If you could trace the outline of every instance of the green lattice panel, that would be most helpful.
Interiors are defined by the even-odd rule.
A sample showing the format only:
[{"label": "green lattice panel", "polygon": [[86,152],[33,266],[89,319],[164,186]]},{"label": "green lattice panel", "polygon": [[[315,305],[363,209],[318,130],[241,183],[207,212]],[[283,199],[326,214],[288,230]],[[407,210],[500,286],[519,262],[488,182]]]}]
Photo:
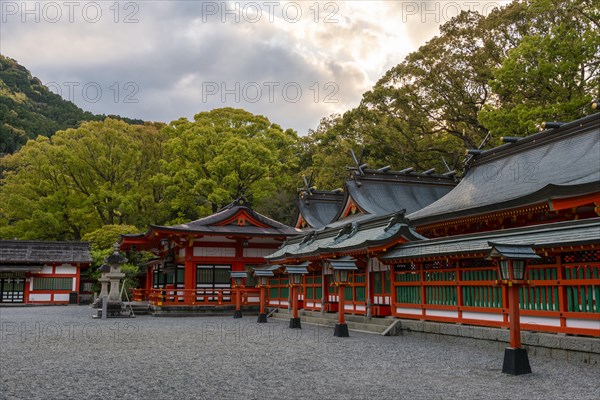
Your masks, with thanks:
[{"label": "green lattice panel", "polygon": [[420,275],[417,273],[396,273],[396,282],[418,282],[420,279]]},{"label": "green lattice panel", "polygon": [[498,279],[497,274],[497,269],[487,269],[485,270],[464,270],[461,275],[463,281],[493,281]]},{"label": "green lattice panel", "polygon": [[[591,312],[600,313],[600,285],[571,285],[566,287],[567,299],[567,307],[568,311],[577,312]],[[573,279],[585,280],[590,279],[598,280],[599,266],[588,266],[569,267],[565,268],[565,276],[566,280]]]},{"label": "green lattice panel", "polygon": [[373,278],[374,292],[377,293],[382,293],[382,275],[379,273],[375,273],[373,274]]},{"label": "green lattice panel", "polygon": [[462,286],[463,296],[463,305],[474,307],[497,308],[502,308],[502,291],[501,287],[493,286]]},{"label": "green lattice panel", "polygon": [[452,286],[426,286],[426,304],[439,305],[457,305],[457,294],[456,287]]},{"label": "green lattice panel", "polygon": [[[558,286],[541,286],[537,284],[529,287],[520,287],[519,290],[520,308],[528,310],[559,311]],[[530,268],[528,278],[533,281],[556,280],[557,278],[557,268],[547,268],[543,269],[539,268]]]},{"label": "green lattice panel", "polygon": [[390,279],[390,271],[385,271],[384,274],[384,279],[385,293],[390,293],[391,282]]},{"label": "green lattice panel", "polygon": [[412,286],[408,287],[396,286],[396,301],[400,303],[421,304],[421,288],[417,286]]},{"label": "green lattice panel", "polygon": [[313,292],[314,292],[312,287],[306,287],[306,298],[309,299],[313,299]]},{"label": "green lattice panel", "polygon": [[443,272],[427,272],[426,275],[426,281],[454,281],[455,279],[455,272],[451,271],[447,271]]}]

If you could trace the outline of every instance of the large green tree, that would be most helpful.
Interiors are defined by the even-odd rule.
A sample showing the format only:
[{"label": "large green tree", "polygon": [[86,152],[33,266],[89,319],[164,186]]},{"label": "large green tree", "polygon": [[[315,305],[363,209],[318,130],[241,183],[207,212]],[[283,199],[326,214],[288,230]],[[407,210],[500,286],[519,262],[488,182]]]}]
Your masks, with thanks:
[{"label": "large green tree", "polygon": [[40,136],[35,140],[31,140],[19,151],[2,159],[3,176],[0,194],[3,200],[0,204],[0,237],[9,237],[47,239],[80,239],[83,235],[104,225],[123,224],[142,226],[160,220],[162,215],[163,187],[152,179],[159,171],[164,139],[160,124],[131,125],[119,120],[107,119],[102,122],[89,122],[82,124],[80,128],[57,132],[52,138]]},{"label": "large green tree", "polygon": [[171,222],[187,221],[213,212],[241,196],[246,197],[258,211],[266,211],[274,218],[290,217],[280,210],[289,209],[293,183],[292,177],[298,172],[298,138],[294,130],[284,130],[264,117],[239,109],[223,108],[197,114],[192,122],[185,119],[174,121],[163,131],[169,136],[165,147],[164,174],[158,178],[167,186],[166,194],[168,198]]},{"label": "large green tree", "polygon": [[523,14],[530,23],[527,35],[514,47],[509,50],[499,66],[492,71],[491,87],[493,91],[493,101],[486,105],[479,115],[479,121],[496,135],[517,136],[529,134],[538,130],[541,121],[569,121],[582,116],[591,111],[589,103],[600,95],[600,8],[597,3],[579,0],[569,1],[547,0],[530,1],[529,7],[524,9]]}]

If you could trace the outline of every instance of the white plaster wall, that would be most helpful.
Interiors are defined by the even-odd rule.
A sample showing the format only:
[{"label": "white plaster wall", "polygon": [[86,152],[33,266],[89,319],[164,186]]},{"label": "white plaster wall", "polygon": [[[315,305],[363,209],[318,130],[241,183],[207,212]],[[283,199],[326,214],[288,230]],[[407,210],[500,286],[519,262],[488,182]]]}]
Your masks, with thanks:
[{"label": "white plaster wall", "polygon": [[45,274],[51,274],[53,273],[53,269],[52,266],[45,266],[47,265],[43,266],[41,271],[38,273]]},{"label": "white plaster wall", "polygon": [[194,257],[235,257],[235,248],[230,248],[208,247],[194,247],[193,252]]},{"label": "white plaster wall", "polygon": [[77,272],[77,267],[69,265],[64,265],[56,267],[56,274],[76,274]]},{"label": "white plaster wall", "polygon": [[263,257],[272,253],[276,250],[274,249],[254,248],[245,248],[244,247],[243,252],[244,257]]},{"label": "white plaster wall", "polygon": [[49,294],[30,294],[29,296],[29,300],[30,302],[37,301],[50,301],[51,299],[51,294],[47,293]]},{"label": "white plaster wall", "polygon": [[396,313],[407,314],[420,315],[422,314],[422,310],[419,308],[411,308],[397,307],[396,309]]},{"label": "white plaster wall", "polygon": [[461,318],[466,319],[484,320],[489,321],[498,321],[502,322],[503,318],[501,314],[486,313],[476,312],[470,312],[464,311]]},{"label": "white plaster wall", "polygon": [[600,330],[600,320],[574,319],[569,318],[567,319],[566,320],[566,326],[569,327],[578,328],[593,329]]},{"label": "white plaster wall", "polygon": [[458,311],[446,310],[426,310],[426,315],[432,316],[447,317],[454,318],[458,318]]}]

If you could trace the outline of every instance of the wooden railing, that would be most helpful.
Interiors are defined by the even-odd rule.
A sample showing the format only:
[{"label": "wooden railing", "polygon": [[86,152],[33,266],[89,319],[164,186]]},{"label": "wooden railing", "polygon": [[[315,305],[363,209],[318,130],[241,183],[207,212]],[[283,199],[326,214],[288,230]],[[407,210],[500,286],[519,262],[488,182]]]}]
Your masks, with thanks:
[{"label": "wooden railing", "polygon": [[241,295],[241,305],[259,305],[260,297],[260,289],[256,288],[226,289],[192,289],[167,288],[163,289],[151,289],[147,290],[139,289],[135,289],[133,301],[143,301],[147,300],[151,304],[159,306],[183,306],[194,305],[198,306],[235,305],[236,290],[239,290]]},{"label": "wooden railing", "polygon": [[[509,327],[506,287],[497,283],[497,271],[495,266],[484,266],[466,269],[450,268],[441,268],[431,271],[418,264],[417,269],[405,271],[395,271],[393,285],[394,302],[392,312],[395,317],[490,326]],[[523,329],[600,336],[600,264],[596,262],[591,263],[547,264],[530,266],[528,273],[528,285],[519,288],[520,295],[521,323]]]}]

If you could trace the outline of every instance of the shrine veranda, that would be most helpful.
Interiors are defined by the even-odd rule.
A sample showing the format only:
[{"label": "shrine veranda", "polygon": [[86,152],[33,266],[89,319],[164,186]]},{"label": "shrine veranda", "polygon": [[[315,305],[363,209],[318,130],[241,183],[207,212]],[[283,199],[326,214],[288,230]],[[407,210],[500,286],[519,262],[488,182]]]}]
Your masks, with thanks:
[{"label": "shrine veranda", "polygon": [[454,343],[426,340],[411,336],[381,336],[353,331],[351,338],[334,338],[330,329],[305,324],[302,330],[289,330],[285,321],[269,320],[268,324],[259,324],[251,317],[235,320],[230,317],[156,318],[148,315],[130,319],[90,320],[90,307],[66,306],[0,307],[0,399],[93,399],[110,398],[133,399],[145,398],[248,399],[316,398],[339,399],[457,398],[466,399],[506,398],[525,399],[595,399],[600,391],[600,367],[536,356],[529,357],[534,373],[518,377],[501,374],[497,348],[485,341],[463,340]]}]

